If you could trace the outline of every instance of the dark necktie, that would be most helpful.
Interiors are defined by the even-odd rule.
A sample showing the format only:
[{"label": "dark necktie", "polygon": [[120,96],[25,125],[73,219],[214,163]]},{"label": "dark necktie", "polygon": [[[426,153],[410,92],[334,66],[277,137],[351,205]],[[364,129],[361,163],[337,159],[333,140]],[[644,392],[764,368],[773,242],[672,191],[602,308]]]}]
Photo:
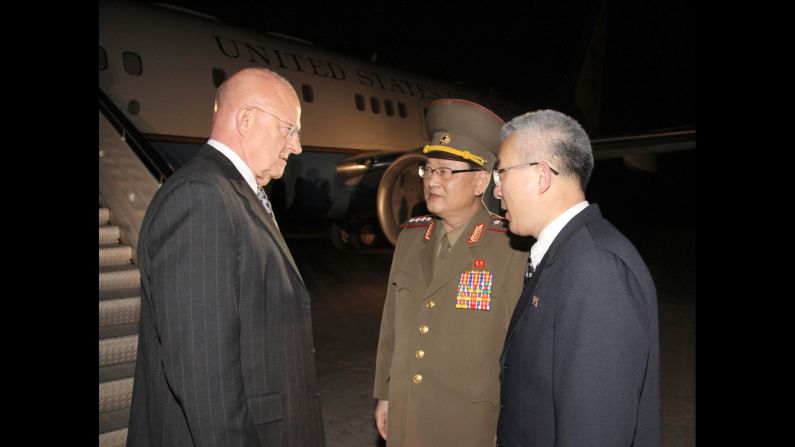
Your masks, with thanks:
[{"label": "dark necktie", "polygon": [[448,254],[452,248],[448,237],[446,233],[440,242],[441,247],[440,248],[439,255],[439,259],[445,259]]},{"label": "dark necktie", "polygon": [[[274,223],[276,223],[275,216],[273,212],[271,204],[263,187],[258,185],[258,190],[257,195],[263,204],[268,215],[273,219]],[[278,229],[278,224],[276,224],[276,225]]]},{"label": "dark necktie", "polygon": [[528,280],[532,277],[535,271],[535,268],[533,267],[531,258],[530,254],[528,254],[527,263],[527,267],[526,269],[524,283],[526,284]]}]

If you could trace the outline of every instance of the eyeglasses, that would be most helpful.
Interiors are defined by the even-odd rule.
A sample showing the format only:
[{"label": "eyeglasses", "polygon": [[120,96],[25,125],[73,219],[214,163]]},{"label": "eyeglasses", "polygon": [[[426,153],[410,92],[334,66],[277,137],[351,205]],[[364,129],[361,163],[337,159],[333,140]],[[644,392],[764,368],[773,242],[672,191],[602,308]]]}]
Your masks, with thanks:
[{"label": "eyeglasses", "polygon": [[286,124],[288,129],[287,134],[287,138],[290,138],[297,135],[300,140],[301,130],[297,126],[290,122],[279,117],[274,114],[267,111],[257,106],[249,105],[247,107],[261,111],[269,115]]},{"label": "eyeglasses", "polygon": [[[499,185],[501,182],[501,177],[504,172],[511,169],[522,167],[538,165],[541,162],[534,162],[532,163],[527,163],[521,164],[499,169],[493,170],[492,174],[495,185]],[[551,167],[550,169],[554,175],[559,175],[558,171]]]},{"label": "eyeglasses", "polygon": [[478,168],[474,169],[452,170],[452,169],[445,167],[435,168],[429,167],[425,165],[419,165],[419,176],[424,179],[427,173],[429,180],[435,172],[439,176],[441,180],[446,180],[450,179],[452,175],[457,173],[464,172],[469,172],[482,171]]}]

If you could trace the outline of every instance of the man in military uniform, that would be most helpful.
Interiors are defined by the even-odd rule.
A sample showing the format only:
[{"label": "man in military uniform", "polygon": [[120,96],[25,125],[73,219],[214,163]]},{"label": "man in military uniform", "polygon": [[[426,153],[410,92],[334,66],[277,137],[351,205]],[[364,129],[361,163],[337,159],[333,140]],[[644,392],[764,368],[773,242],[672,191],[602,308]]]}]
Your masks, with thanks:
[{"label": "man in military uniform", "polygon": [[488,187],[500,142],[499,134],[503,121],[491,111],[475,103],[453,99],[440,99],[430,104],[425,121],[433,142],[422,150],[429,158],[420,169],[427,206],[432,215],[416,217],[404,223],[396,245],[382,317],[376,367],[374,396],[378,401],[375,412],[377,428],[390,447],[493,446],[499,409],[500,381],[499,356],[514,307],[521,293],[529,246],[526,242],[508,236],[506,221],[490,212],[482,201],[482,195]]}]

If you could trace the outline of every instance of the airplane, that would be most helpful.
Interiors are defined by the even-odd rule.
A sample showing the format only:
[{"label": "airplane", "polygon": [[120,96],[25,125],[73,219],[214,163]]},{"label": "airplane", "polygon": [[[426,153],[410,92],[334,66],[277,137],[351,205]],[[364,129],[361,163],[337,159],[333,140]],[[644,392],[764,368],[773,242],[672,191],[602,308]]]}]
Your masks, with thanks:
[{"label": "airplane", "polygon": [[[424,122],[426,108],[434,99],[443,97],[467,99],[488,107],[506,120],[529,110],[519,104],[447,83],[332,52],[295,37],[251,31],[224,23],[213,16],[169,5],[116,0],[99,1],[99,177],[100,208],[99,331],[99,446],[125,445],[137,347],[140,275],[135,265],[138,236],[145,212],[159,185],[196,153],[209,137],[216,87],[242,67],[264,66],[286,77],[294,86],[302,106],[302,155],[290,158],[284,177],[267,185],[278,219],[292,219],[289,225],[279,225],[290,232],[304,224],[330,228],[331,242],[339,248],[368,248],[384,242],[395,243],[401,222],[426,211],[417,166],[425,160],[420,149],[429,141]],[[627,166],[640,170],[655,170],[655,153],[695,149],[695,129],[680,129],[592,140],[596,160],[621,157]],[[499,210],[499,203],[488,190],[483,198],[491,210]]]},{"label": "airplane", "polygon": [[[527,111],[520,104],[450,84],[328,51],[296,37],[247,30],[226,24],[212,16],[168,4],[144,4],[121,0],[99,1],[99,80],[100,102],[116,109],[133,129],[117,131],[126,136],[137,131],[142,137],[141,157],[162,169],[150,169],[159,184],[194,154],[209,136],[215,90],[229,76],[245,66],[264,66],[286,77],[293,85],[302,104],[302,156],[290,159],[284,178],[267,186],[278,216],[295,216],[310,223],[325,219],[331,220],[331,241],[338,246],[366,247],[374,244],[381,238],[395,244],[400,223],[423,210],[422,188],[416,168],[424,159],[419,150],[428,142],[424,119],[430,101],[443,97],[467,99],[486,106],[506,120]],[[624,157],[626,163],[639,169],[653,169],[653,152],[695,148],[695,130],[687,130],[593,141],[596,157]],[[490,209],[499,209],[489,190],[483,197]],[[148,203],[145,197],[138,197],[139,203]]]}]

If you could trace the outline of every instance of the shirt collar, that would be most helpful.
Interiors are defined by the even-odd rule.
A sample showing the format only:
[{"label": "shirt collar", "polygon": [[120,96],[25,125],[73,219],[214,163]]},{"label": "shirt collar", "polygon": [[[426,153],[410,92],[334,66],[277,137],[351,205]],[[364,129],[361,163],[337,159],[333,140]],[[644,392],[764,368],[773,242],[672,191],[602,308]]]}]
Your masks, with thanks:
[{"label": "shirt collar", "polygon": [[224,144],[214,139],[209,139],[207,144],[213,147],[227,157],[234,165],[255,193],[256,194],[258,190],[258,186],[254,174],[248,166],[237,153]]},{"label": "shirt collar", "polygon": [[558,234],[568,222],[589,205],[587,201],[582,201],[571,207],[562,213],[552,221],[541,231],[537,240],[531,248],[530,255],[533,266],[536,267],[547,251]]}]

